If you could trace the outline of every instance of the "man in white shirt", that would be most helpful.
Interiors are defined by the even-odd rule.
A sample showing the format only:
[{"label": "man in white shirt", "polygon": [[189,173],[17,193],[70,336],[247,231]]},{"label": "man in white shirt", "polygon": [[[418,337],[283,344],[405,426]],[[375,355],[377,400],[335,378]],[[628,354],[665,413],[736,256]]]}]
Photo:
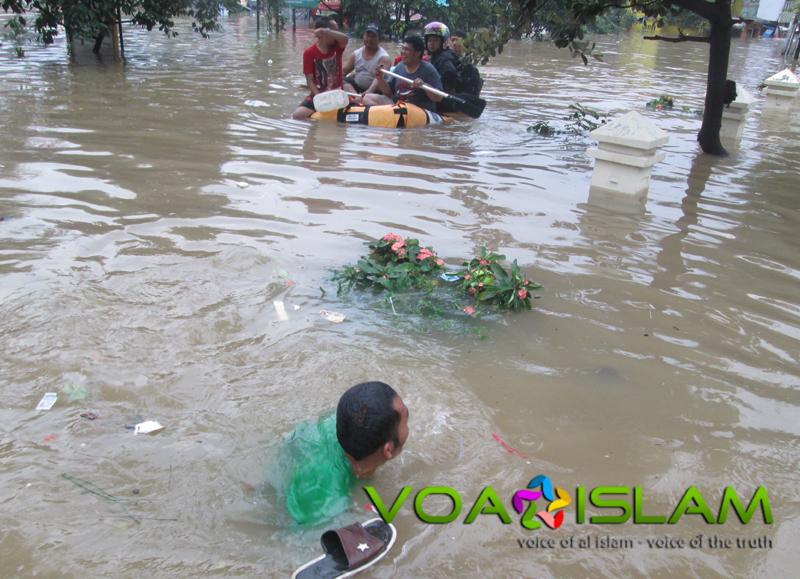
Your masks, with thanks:
[{"label": "man in white shirt", "polygon": [[356,50],[346,58],[343,64],[343,71],[345,83],[349,83],[356,92],[364,93],[369,92],[375,79],[375,70],[380,67],[391,68],[391,59],[387,52],[380,46],[380,31],[377,25],[372,23],[367,25],[362,36],[363,46]]}]

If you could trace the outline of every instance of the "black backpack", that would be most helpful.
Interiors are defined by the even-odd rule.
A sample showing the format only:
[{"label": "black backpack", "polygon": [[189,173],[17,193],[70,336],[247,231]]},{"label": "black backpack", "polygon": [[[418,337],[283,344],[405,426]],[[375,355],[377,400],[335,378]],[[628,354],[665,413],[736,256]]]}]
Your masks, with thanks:
[{"label": "black backpack", "polygon": [[475,96],[479,96],[484,83],[476,66],[459,60],[457,71],[459,76],[458,89],[458,93],[465,93]]}]

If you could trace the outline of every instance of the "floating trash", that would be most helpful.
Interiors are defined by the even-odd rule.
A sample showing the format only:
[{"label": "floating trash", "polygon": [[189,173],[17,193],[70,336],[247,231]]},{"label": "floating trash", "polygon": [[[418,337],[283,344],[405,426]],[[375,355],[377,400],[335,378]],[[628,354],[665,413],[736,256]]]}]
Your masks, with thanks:
[{"label": "floating trash", "polygon": [[493,431],[492,436],[495,441],[499,443],[508,453],[516,455],[524,460],[528,458],[518,450],[507,443],[495,433]]},{"label": "floating trash", "polygon": [[273,304],[277,314],[279,321],[288,321],[288,316],[285,307],[284,302],[280,300],[273,300]]},{"label": "floating trash", "polygon": [[75,384],[68,384],[62,388],[62,393],[67,396],[68,400],[72,402],[77,402],[86,400],[88,397],[88,390],[84,386]]},{"label": "floating trash", "polygon": [[446,282],[453,282],[457,281],[461,279],[459,275],[449,274],[445,272],[446,273],[441,273],[439,277],[441,279]]},{"label": "floating trash", "polygon": [[47,392],[42,398],[37,405],[35,409],[38,410],[50,410],[54,405],[58,398],[57,393]]},{"label": "floating trash", "polygon": [[156,421],[146,421],[135,425],[134,430],[134,435],[143,434],[149,434],[157,432],[165,428],[161,424]]},{"label": "floating trash", "polygon": [[333,323],[342,323],[345,319],[345,314],[337,312],[334,312],[326,310],[321,310],[320,315],[325,319]]}]

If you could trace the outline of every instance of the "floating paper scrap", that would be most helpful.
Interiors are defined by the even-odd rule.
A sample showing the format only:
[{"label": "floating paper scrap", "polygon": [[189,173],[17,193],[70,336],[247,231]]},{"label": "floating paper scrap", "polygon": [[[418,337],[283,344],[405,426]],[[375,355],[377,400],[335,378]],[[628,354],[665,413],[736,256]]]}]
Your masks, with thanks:
[{"label": "floating paper scrap", "polygon": [[345,315],[341,313],[324,310],[320,310],[320,315],[325,319],[331,322],[336,323],[340,323],[344,321]]},{"label": "floating paper scrap", "polygon": [[36,406],[36,410],[47,410],[51,409],[57,400],[58,397],[57,393],[47,392],[42,398]]},{"label": "floating paper scrap", "polygon": [[156,421],[147,421],[136,424],[134,430],[134,435],[143,434],[148,434],[157,432],[165,428],[161,424]]},{"label": "floating paper scrap", "polygon": [[274,300],[273,302],[279,321],[288,321],[288,316],[283,301],[278,300]]}]

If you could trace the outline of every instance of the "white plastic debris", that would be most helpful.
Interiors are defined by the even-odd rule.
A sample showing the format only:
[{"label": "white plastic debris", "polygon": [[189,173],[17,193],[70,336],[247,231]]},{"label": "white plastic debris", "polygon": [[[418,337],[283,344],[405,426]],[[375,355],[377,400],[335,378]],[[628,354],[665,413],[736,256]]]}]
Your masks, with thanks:
[{"label": "white plastic debris", "polygon": [[284,302],[280,300],[273,300],[273,304],[277,314],[279,321],[288,321],[288,316],[285,307]]},{"label": "white plastic debris", "polygon": [[149,434],[157,432],[165,428],[159,422],[155,421],[147,421],[136,424],[134,430],[134,435],[143,434]]},{"label": "white plastic debris", "polygon": [[321,310],[320,315],[325,319],[333,323],[342,323],[345,318],[345,314],[326,310]]},{"label": "white plastic debris", "polygon": [[36,410],[47,410],[51,409],[54,405],[58,398],[57,393],[47,392],[42,398],[36,406]]}]

